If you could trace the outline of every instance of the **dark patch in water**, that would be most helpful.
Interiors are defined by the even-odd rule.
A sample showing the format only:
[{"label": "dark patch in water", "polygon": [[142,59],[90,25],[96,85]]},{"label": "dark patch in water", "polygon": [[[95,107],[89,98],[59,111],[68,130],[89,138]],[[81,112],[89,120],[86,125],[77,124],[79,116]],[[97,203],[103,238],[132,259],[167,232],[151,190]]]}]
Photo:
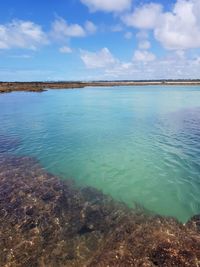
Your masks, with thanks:
[{"label": "dark patch in water", "polygon": [[20,142],[18,138],[13,137],[4,135],[0,135],[0,153],[10,152],[12,150],[17,148],[20,144]]},{"label": "dark patch in water", "polygon": [[85,266],[89,267],[100,266],[168,266],[197,266],[200,259],[200,235],[198,231],[198,216],[193,217],[185,227],[174,219],[151,215],[144,212],[130,210],[123,205],[114,201],[97,190],[90,188],[78,189],[43,170],[35,160],[26,157],[22,158],[6,157],[0,157],[0,266],[21,266],[26,267],[46,266],[51,267],[58,266]]},{"label": "dark patch in water", "polygon": [[[171,122],[172,122],[178,127],[174,128],[178,131],[178,134],[188,142],[193,141],[193,140],[197,142],[200,140],[200,108],[198,107],[196,108],[186,109],[182,109],[176,112],[174,112],[170,113],[169,117]],[[188,139],[185,138],[187,137]]]}]

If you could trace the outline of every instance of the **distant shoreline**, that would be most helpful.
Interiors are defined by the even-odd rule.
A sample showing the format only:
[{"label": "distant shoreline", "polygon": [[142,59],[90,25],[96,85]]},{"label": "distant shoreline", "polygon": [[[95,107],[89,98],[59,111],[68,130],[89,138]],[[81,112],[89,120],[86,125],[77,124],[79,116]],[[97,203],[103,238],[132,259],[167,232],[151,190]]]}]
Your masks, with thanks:
[{"label": "distant shoreline", "polygon": [[14,91],[23,91],[36,92],[40,92],[44,91],[48,89],[71,89],[88,87],[92,86],[96,87],[98,86],[102,87],[109,86],[140,86],[159,85],[163,85],[168,86],[172,85],[193,86],[200,86],[200,80],[164,80],[156,81],[151,80],[153,81],[102,81],[80,82],[76,81],[74,82],[0,82],[0,93],[6,93]]}]

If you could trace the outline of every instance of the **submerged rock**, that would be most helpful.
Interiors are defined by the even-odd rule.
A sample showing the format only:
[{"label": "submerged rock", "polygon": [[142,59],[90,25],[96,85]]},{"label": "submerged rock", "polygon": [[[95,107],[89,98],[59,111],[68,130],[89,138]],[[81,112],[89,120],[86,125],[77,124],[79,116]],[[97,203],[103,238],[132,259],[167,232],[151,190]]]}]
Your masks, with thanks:
[{"label": "submerged rock", "polygon": [[192,217],[187,223],[187,227],[193,228],[195,230],[200,234],[200,215],[196,215]]},{"label": "submerged rock", "polygon": [[168,266],[198,266],[200,259],[200,236],[198,227],[194,227],[194,221],[198,222],[199,216],[194,218],[185,226],[179,223],[175,219],[152,215],[144,212],[130,210],[122,204],[116,202],[95,189],[89,188],[77,189],[72,184],[65,182],[43,170],[35,160],[26,157],[22,158],[8,157],[0,157],[0,266],[21,266],[25,267],[44,266],[52,267],[56,266],[101,266]]}]

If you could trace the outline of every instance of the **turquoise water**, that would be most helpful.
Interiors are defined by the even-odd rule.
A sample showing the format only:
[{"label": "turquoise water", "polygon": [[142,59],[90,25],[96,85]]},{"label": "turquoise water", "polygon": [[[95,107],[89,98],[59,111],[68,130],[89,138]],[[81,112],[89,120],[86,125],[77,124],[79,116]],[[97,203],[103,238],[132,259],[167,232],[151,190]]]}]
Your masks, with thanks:
[{"label": "turquoise water", "polygon": [[150,210],[160,214],[173,216],[184,222],[191,216],[200,212],[200,87],[156,87],[149,86],[141,87],[90,88],[71,90],[52,90],[42,93],[30,93],[20,92],[0,95],[0,136],[8,136],[20,138],[21,143],[12,153],[19,155],[35,156],[47,170],[64,178],[74,179],[80,185],[89,185],[99,189],[117,199],[126,203],[132,208],[136,203]]}]

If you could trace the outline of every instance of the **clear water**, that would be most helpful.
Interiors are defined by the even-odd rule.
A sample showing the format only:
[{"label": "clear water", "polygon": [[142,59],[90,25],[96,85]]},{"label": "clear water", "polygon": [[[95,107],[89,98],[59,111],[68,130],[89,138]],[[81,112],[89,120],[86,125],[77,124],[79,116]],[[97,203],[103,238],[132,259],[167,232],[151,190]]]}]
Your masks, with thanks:
[{"label": "clear water", "polygon": [[20,92],[0,95],[0,135],[19,137],[21,141],[21,145],[11,153],[19,155],[27,155],[36,157],[47,170],[64,178],[74,179],[80,185],[89,185],[102,190],[117,199],[126,203],[131,207],[136,203],[150,210],[160,214],[173,216],[184,222],[191,216],[200,212],[200,87],[155,87],[140,87],[90,88],[71,90],[50,90],[44,93],[30,93]]}]

